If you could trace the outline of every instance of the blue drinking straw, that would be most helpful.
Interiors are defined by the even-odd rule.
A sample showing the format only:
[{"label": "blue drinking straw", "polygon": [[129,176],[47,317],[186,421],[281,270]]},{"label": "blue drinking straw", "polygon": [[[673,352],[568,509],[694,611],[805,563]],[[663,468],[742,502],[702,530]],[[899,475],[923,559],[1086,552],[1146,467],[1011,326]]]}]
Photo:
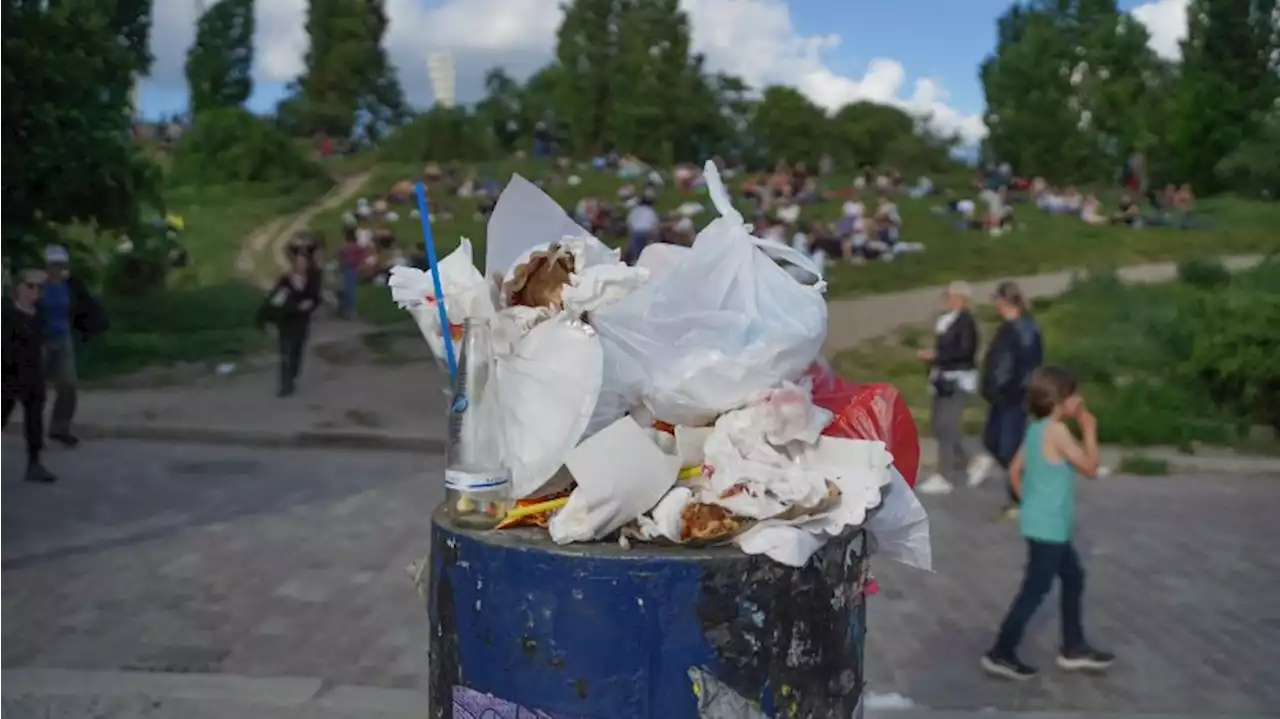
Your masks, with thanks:
[{"label": "blue drinking straw", "polygon": [[424,185],[420,182],[415,185],[426,254],[433,282],[437,307],[442,328],[447,367],[456,392],[462,390],[457,385],[457,367],[450,326],[448,319],[439,271],[437,258],[429,215],[429,207]]}]

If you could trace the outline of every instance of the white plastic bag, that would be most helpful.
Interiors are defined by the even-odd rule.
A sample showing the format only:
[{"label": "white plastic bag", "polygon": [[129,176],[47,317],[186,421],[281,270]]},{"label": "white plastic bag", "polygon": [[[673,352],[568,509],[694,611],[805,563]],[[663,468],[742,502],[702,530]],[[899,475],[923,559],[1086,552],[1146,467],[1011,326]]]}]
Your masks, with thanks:
[{"label": "white plastic bag", "polygon": [[[802,252],[751,236],[729,201],[712,162],[706,168],[709,192],[721,215],[699,234],[692,249],[679,261],[637,291],[593,315],[592,320],[605,345],[605,383],[601,395],[631,395],[648,407],[658,419],[675,424],[700,425],[787,380],[799,379],[820,353],[826,332],[827,308],[822,293],[821,270]],[[812,286],[797,282],[774,258],[805,269],[813,278]]]},{"label": "white plastic bag", "polygon": [[930,531],[927,514],[915,493],[894,466],[887,493],[880,508],[876,510],[866,527],[875,538],[878,555],[912,567],[932,572]]}]

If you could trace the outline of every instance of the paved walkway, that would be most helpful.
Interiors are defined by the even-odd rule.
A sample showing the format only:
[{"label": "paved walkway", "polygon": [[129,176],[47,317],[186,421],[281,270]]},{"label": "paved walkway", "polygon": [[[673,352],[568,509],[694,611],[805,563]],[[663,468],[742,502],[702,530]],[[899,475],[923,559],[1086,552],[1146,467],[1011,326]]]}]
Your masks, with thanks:
[{"label": "paved walkway", "polygon": [[286,398],[277,397],[277,362],[270,356],[237,364],[228,375],[204,373],[179,385],[120,389],[97,389],[81,392],[76,430],[83,436],[174,440],[273,446],[319,445],[371,447],[438,452],[444,450],[446,378],[429,356],[425,343],[413,336],[396,341],[403,353],[391,359],[368,348],[362,324],[336,321],[317,323],[313,346],[306,359],[296,395]]},{"label": "paved walkway", "polygon": [[[264,357],[241,363],[228,375],[202,373],[171,386],[87,390],[80,395],[79,426],[84,436],[154,439],[279,446],[320,445],[441,451],[444,432],[444,376],[430,360],[424,343],[411,334],[395,340],[395,358],[370,350],[366,325],[326,319],[315,326],[313,347],[306,362],[298,396],[284,399],[275,398],[276,374],[274,358]],[[832,301],[828,352],[888,332],[904,323],[924,321],[937,312],[939,287],[880,296]],[[1140,453],[1167,459],[1174,470],[1221,472],[1280,472],[1280,458],[1249,459],[1226,455],[1188,457],[1171,450],[1156,449]],[[1017,279],[1031,297],[1063,291],[1070,280],[1070,272]],[[1169,263],[1130,267],[1121,274],[1134,281],[1156,281],[1170,278],[1177,269]],[[1237,267],[1256,262],[1256,258],[1231,258],[1230,265]],[[925,442],[924,465],[932,466],[932,444]],[[978,297],[989,295],[991,282],[974,287]]]},{"label": "paved walkway", "polygon": [[[428,511],[440,498],[439,458],[405,453],[276,450],[112,441],[89,443],[74,451],[50,451],[49,463],[64,479],[54,486],[20,483],[21,453],[17,438],[8,438],[3,460],[3,652],[5,716],[315,717],[381,716],[387,702],[416,700],[427,681],[426,620],[404,567],[429,551]],[[1002,496],[996,486],[925,500],[932,516],[936,573],[926,574],[881,561],[873,564],[882,592],[869,601],[868,690],[905,695],[918,707],[964,710],[1265,714],[1280,706],[1280,554],[1276,553],[1280,482],[1250,477],[1171,477],[1156,481],[1116,477],[1081,488],[1081,548],[1089,574],[1086,620],[1093,640],[1122,657],[1110,676],[1066,676],[1048,667],[1055,643],[1054,606],[1047,606],[1028,638],[1025,658],[1047,668],[1042,677],[1021,686],[983,678],[975,663],[1016,586],[1024,550],[1011,524],[993,521]],[[139,681],[135,675],[76,675],[72,685],[106,695],[95,699],[39,697],[37,669],[185,674],[145,713],[118,694]],[[296,705],[290,710],[203,711],[192,702],[229,699],[207,675],[273,680],[230,699]],[[349,702],[326,713],[299,709],[328,695]],[[153,683],[138,694],[162,695]]]}]

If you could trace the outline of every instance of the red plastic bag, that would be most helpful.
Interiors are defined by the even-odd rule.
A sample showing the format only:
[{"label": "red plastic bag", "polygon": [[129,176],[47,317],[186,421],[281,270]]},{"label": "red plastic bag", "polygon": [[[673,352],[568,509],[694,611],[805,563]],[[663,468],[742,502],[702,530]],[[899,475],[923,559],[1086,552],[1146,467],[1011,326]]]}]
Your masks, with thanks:
[{"label": "red plastic bag", "polygon": [[905,401],[896,387],[887,383],[872,383],[861,385],[841,377],[823,362],[816,362],[807,373],[812,382],[814,403],[834,414],[834,419],[822,433],[827,436],[882,441],[894,458],[894,464],[909,486],[914,487],[917,477],[920,451],[918,431],[913,417]]}]

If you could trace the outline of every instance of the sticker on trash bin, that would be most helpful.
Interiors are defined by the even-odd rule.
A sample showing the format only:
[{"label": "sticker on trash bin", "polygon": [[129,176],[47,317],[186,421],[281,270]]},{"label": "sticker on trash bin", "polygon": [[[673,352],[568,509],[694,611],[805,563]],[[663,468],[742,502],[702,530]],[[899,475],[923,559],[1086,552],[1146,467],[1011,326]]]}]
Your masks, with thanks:
[{"label": "sticker on trash bin", "polygon": [[532,710],[488,694],[483,693],[467,687],[455,686],[453,690],[453,719],[583,719],[570,715]]}]

